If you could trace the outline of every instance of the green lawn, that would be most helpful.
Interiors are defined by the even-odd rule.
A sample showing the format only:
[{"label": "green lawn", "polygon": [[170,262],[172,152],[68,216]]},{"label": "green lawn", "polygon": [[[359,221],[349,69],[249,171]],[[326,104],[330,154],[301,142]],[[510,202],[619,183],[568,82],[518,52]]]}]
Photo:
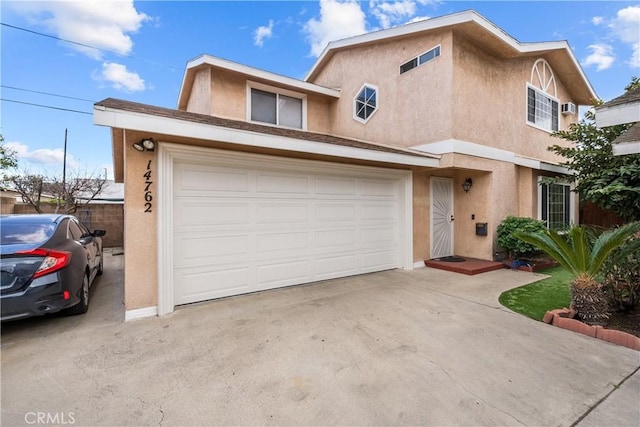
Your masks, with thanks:
[{"label": "green lawn", "polygon": [[504,306],[516,312],[537,320],[542,320],[546,311],[570,306],[570,299],[569,284],[572,277],[568,272],[560,267],[555,267],[539,272],[552,276],[528,285],[512,289],[501,294],[498,301]]}]

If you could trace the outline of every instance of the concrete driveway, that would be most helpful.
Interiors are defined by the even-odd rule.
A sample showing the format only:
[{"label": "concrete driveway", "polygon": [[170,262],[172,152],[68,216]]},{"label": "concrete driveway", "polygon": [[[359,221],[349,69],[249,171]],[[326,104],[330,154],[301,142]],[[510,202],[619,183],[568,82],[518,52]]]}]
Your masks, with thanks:
[{"label": "concrete driveway", "polygon": [[122,288],[122,257],[107,255],[105,273],[96,283],[89,311],[86,316],[42,318],[6,324],[2,328],[2,425],[34,425],[40,416],[47,424],[114,425],[571,425],[577,422],[638,425],[639,373],[640,353],[528,319],[502,308],[496,300],[502,290],[540,279],[531,273],[503,270],[471,277],[430,269],[385,272],[181,307],[170,316],[123,323]]}]

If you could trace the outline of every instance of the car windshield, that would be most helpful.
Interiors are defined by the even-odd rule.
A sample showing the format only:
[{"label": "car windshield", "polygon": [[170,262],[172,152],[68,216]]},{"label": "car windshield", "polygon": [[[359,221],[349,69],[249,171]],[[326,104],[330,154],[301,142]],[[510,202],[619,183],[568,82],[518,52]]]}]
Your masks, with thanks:
[{"label": "car windshield", "polygon": [[55,223],[50,222],[46,223],[36,223],[32,222],[28,223],[6,221],[1,224],[0,239],[0,245],[27,244],[34,244],[43,242],[49,239],[55,231]]}]

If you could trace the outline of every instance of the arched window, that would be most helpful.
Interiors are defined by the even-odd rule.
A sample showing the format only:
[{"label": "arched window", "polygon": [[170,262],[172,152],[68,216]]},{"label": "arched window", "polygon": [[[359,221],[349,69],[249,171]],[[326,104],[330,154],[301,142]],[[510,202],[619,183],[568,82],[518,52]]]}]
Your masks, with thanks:
[{"label": "arched window", "polygon": [[558,131],[559,105],[557,97],[557,92],[556,81],[552,69],[545,59],[538,59],[534,64],[532,68],[530,80],[527,84],[527,123],[547,131]]}]

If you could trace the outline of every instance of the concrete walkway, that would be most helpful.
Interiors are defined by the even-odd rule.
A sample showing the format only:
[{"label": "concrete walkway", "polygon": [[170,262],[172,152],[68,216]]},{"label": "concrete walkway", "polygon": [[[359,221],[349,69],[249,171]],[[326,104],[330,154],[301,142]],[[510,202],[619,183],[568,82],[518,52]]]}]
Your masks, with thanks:
[{"label": "concrete walkway", "polygon": [[429,269],[385,272],[182,307],[170,316],[123,323],[122,288],[122,256],[109,256],[104,274],[96,284],[87,316],[45,318],[5,324],[2,328],[2,425],[31,425],[36,416],[58,417],[57,424],[94,425],[550,425],[639,425],[639,373],[628,378],[640,365],[640,353],[526,318],[501,307],[496,300],[501,291],[540,279],[536,274],[505,270],[470,276]]}]

